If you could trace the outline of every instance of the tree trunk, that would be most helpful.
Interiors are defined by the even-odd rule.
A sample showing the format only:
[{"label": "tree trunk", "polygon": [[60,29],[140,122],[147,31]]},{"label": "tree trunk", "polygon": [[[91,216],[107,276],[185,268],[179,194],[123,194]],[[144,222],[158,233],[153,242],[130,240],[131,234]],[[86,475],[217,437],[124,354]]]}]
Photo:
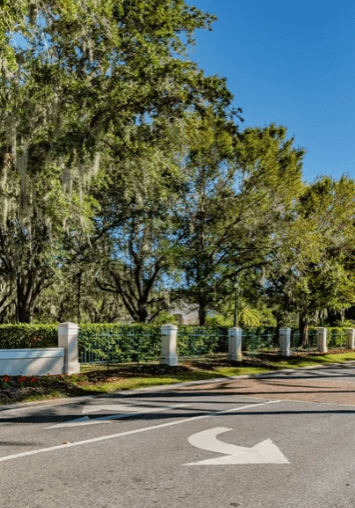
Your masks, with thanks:
[{"label": "tree trunk", "polygon": [[18,309],[18,322],[21,323],[31,323],[32,319],[32,310],[29,309],[25,306],[19,306]]},{"label": "tree trunk", "polygon": [[277,312],[275,315],[276,319],[276,323],[275,332],[277,335],[277,337],[279,333],[279,329],[284,327],[285,318],[284,313],[280,312]]},{"label": "tree trunk", "polygon": [[147,320],[148,316],[148,312],[145,306],[139,306],[139,308],[137,311],[138,318],[138,322],[141,323],[145,324]]},{"label": "tree trunk", "polygon": [[199,325],[201,326],[205,326],[207,310],[206,307],[206,303],[205,298],[201,296],[199,299]]},{"label": "tree trunk", "polygon": [[304,313],[300,312],[299,315],[299,326],[300,340],[300,344],[305,347],[308,346],[309,342],[308,329],[308,315]]},{"label": "tree trunk", "polygon": [[81,311],[80,313],[81,307],[81,295],[82,275],[83,271],[79,271],[77,274],[77,323],[80,324],[81,320]]},{"label": "tree trunk", "polygon": [[17,323],[30,323],[32,318],[32,314],[34,302],[29,301],[24,291],[24,289],[21,285],[19,279],[17,282]]},{"label": "tree trunk", "polygon": [[41,292],[46,286],[40,284],[36,282],[35,278],[32,273],[27,273],[26,278],[19,276],[17,278],[17,299],[16,303],[17,311],[17,322],[22,323],[31,323],[34,309],[36,301]]}]

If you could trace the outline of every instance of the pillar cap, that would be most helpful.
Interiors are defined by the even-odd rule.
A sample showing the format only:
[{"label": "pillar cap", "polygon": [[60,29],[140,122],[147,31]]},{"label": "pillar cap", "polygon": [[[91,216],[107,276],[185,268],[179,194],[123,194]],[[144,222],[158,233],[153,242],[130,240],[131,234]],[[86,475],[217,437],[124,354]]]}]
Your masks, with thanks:
[{"label": "pillar cap", "polygon": [[75,323],[69,322],[63,322],[65,323],[61,323],[57,326],[59,327],[74,328],[79,329],[79,325]]},{"label": "pillar cap", "polygon": [[161,326],[162,329],[177,330],[178,328],[179,327],[173,324],[166,324]]}]

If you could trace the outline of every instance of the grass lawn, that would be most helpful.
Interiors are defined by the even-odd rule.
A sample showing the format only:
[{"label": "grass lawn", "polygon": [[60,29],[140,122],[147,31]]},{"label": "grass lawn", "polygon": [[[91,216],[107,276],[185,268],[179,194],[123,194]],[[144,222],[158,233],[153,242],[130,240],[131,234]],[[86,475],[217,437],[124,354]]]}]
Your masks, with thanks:
[{"label": "grass lawn", "polygon": [[273,355],[245,356],[242,363],[234,363],[223,360],[204,362],[199,361],[183,364],[176,367],[171,367],[164,365],[128,365],[109,368],[92,366],[91,369],[75,375],[65,376],[28,377],[20,376],[12,377],[6,376],[0,377],[0,405],[4,405],[19,402],[55,399],[66,397],[105,393],[123,390],[193,381],[244,375],[254,375],[277,370],[355,361],[355,351],[333,350],[326,354],[304,354],[288,358],[284,358]]}]

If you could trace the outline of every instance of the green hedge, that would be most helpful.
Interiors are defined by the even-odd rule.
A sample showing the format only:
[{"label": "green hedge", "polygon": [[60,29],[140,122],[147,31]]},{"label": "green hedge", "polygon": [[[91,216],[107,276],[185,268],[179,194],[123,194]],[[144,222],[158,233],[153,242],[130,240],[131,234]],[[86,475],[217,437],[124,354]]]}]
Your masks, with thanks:
[{"label": "green hedge", "polygon": [[242,329],[242,350],[248,352],[258,351],[263,352],[268,352],[271,350],[277,350],[279,346],[278,330],[274,327],[260,326],[258,327],[246,327]]},{"label": "green hedge", "polygon": [[47,324],[43,325],[39,324],[34,325],[30,324],[2,324],[0,327],[0,349],[34,348],[39,347],[43,348],[48,347],[58,347],[58,324]]},{"label": "green hedge", "polygon": [[347,334],[346,330],[351,327],[326,327],[327,329],[327,344],[328,348],[346,347],[347,343]]},{"label": "green hedge", "polygon": [[126,325],[114,324],[81,324],[79,332],[79,358],[82,363],[113,362],[145,362],[158,361],[161,353],[161,327],[139,324]]},{"label": "green hedge", "polygon": [[[161,336],[161,328],[142,324],[125,325],[108,323],[94,324],[80,324],[78,346],[79,344],[79,357],[82,361],[86,360],[96,362],[106,361],[125,362],[143,362],[156,361],[160,358]],[[9,324],[0,326],[0,349],[10,349],[44,347],[58,347],[58,324],[33,325],[29,324],[20,324],[16,325]]]},{"label": "green hedge", "polygon": [[[347,334],[346,330],[351,326],[341,327],[334,327],[324,326],[327,330],[327,347],[332,348],[345,347],[347,344]],[[309,327],[309,331],[314,334],[314,340],[316,340],[315,337],[317,327]]]},{"label": "green hedge", "polygon": [[180,326],[179,325],[177,343],[177,351],[178,357],[186,357],[203,356],[227,352],[228,348],[227,342],[228,340],[228,329],[224,327],[204,327],[188,325]]},{"label": "green hedge", "polygon": [[[80,325],[79,336],[79,352],[82,358],[89,353],[94,361],[116,361],[120,362],[143,361],[156,361],[160,358],[161,327],[139,324],[126,325],[107,323],[96,324],[86,323]],[[28,348],[39,347],[58,347],[58,324],[5,324],[0,326],[0,349]],[[221,327],[215,328],[211,327],[187,326],[179,326],[178,337],[178,348],[179,356],[190,356],[221,352],[226,350],[227,336],[227,328]],[[278,344],[278,333],[273,327],[243,328],[243,340],[245,349],[251,348],[249,342],[256,337],[260,340],[270,335],[272,343]],[[346,345],[346,333],[348,327],[328,327],[327,339],[328,347],[338,347]],[[315,334],[316,327],[309,327],[310,335]],[[293,334],[297,334],[298,330],[293,330]]]}]

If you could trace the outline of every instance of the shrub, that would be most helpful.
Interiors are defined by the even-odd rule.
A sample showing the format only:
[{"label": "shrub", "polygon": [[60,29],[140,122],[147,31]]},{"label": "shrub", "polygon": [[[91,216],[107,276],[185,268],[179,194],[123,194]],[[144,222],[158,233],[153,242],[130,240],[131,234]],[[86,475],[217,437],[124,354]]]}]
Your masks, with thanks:
[{"label": "shrub", "polygon": [[58,324],[42,325],[38,324],[34,325],[30,324],[2,324],[0,327],[0,349],[14,349],[43,347],[58,347]]},{"label": "shrub", "polygon": [[80,325],[79,338],[79,356],[82,362],[102,362],[106,361],[125,362],[146,362],[158,360],[160,356],[161,340],[161,327],[139,324],[126,325],[101,323],[103,324],[84,324]]}]

